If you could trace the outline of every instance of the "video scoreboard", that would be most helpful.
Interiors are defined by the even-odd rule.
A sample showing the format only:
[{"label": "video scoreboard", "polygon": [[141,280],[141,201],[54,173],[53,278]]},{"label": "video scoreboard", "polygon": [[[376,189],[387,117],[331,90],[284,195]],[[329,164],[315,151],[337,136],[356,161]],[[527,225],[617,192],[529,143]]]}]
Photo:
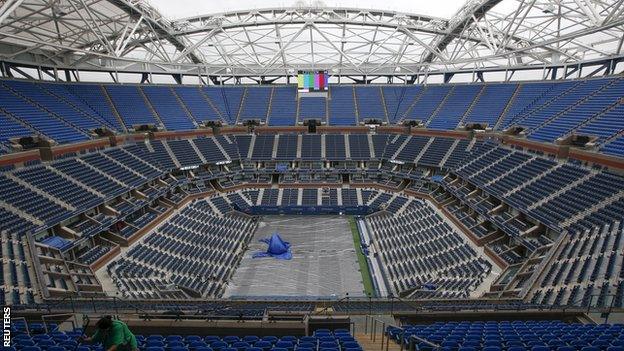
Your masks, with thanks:
[{"label": "video scoreboard", "polygon": [[298,71],[298,91],[303,93],[310,92],[328,92],[328,75],[327,71]]}]

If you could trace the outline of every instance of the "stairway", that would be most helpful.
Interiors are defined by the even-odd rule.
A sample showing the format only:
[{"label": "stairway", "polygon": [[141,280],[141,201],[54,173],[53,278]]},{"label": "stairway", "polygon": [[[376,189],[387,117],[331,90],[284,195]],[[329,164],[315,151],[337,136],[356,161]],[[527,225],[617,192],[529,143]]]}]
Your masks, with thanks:
[{"label": "stairway", "polygon": [[278,147],[279,143],[279,139],[280,135],[278,134],[276,134],[275,137],[272,150],[272,159],[276,159],[277,157]]},{"label": "stairway", "polygon": [[77,208],[59,198],[53,196],[45,191],[40,189],[9,172],[3,174],[5,177],[32,191],[52,202],[57,204],[72,212],[77,210]]},{"label": "stairway", "polygon": [[582,177],[572,182],[566,184],[565,186],[558,190],[549,194],[546,197],[539,200],[528,207],[527,210],[531,211],[537,208],[567,191],[574,188],[584,182],[587,181],[596,175],[597,172],[590,172]]},{"label": "stairway", "polygon": [[383,341],[383,345],[380,331],[376,336],[374,342],[372,338],[371,340],[371,335],[362,333],[355,333],[354,337],[361,347],[363,351],[385,351],[387,346],[388,351],[401,351],[401,346],[392,340],[387,340],[384,336]]},{"label": "stairway", "polygon": [[165,149],[175,164],[177,168],[179,168],[181,167],[181,163],[180,163],[175,155],[167,143],[166,140],[162,140],[162,144]]},{"label": "stairway", "polygon": [[128,132],[128,128],[127,128],[123,119],[119,113],[106,89],[103,85],[99,86],[102,92],[102,94],[105,98],[112,112],[119,124],[123,129],[126,132]]},{"label": "stairway", "polygon": [[444,167],[444,166],[446,162],[453,152],[455,148],[456,148],[460,141],[460,139],[455,139],[453,143],[449,148],[447,151],[447,152],[440,162],[440,167]]},{"label": "stairway", "polygon": [[429,138],[428,142],[426,143],[414,160],[414,162],[412,163],[418,164],[419,161],[426,152],[431,144],[434,142],[435,138]]},{"label": "stairway", "polygon": [[488,170],[492,167],[504,161],[508,158],[513,155],[513,152],[509,152],[509,153],[502,157],[497,159],[494,161],[489,163],[482,168],[467,177],[468,179],[472,179],[476,177],[484,172]]},{"label": "stairway", "polygon": [[398,124],[408,115],[416,104],[422,97],[428,88],[424,87],[414,98],[414,99],[410,105],[406,110],[403,116],[396,116],[395,118],[396,124]]},{"label": "stairway", "polygon": [[501,179],[505,177],[514,172],[520,168],[526,165],[537,158],[536,156],[533,156],[521,163],[516,166],[506,170],[506,171],[497,177],[488,182],[484,184],[483,183],[482,189],[484,189],[495,183]]},{"label": "stairway", "polygon": [[191,146],[194,150],[204,165],[205,164],[209,162],[207,161],[202,153],[195,144],[193,139],[189,139],[188,141]]},{"label": "stairway", "polygon": [[54,139],[50,137],[43,133],[38,130],[33,126],[26,121],[21,119],[20,118],[15,116],[11,113],[5,110],[3,110],[0,106],[0,112],[2,112],[4,116],[16,123],[31,131],[33,135],[39,134],[44,136],[51,140],[53,140]]},{"label": "stairway", "polygon": [[185,112],[186,113],[188,117],[197,129],[199,126],[199,122],[195,119],[193,115],[176,92],[172,87],[169,87],[170,90],[172,94],[176,99],[179,104]]},{"label": "stairway", "polygon": [[296,107],[295,116],[296,120],[295,122],[295,126],[298,126],[299,124],[299,116],[300,104],[300,100],[298,96],[296,98]]},{"label": "stairway", "polygon": [[456,128],[461,125],[465,125],[464,124],[466,118],[471,112],[480,99],[481,95],[485,92],[486,86],[484,83],[478,93],[475,97],[472,102],[458,122],[456,126]]},{"label": "stairway", "polygon": [[54,173],[70,182],[91,193],[97,196],[102,198],[106,198],[106,195],[87,185],[78,180],[75,179],[64,173],[60,171],[55,168],[48,165],[46,169]]},{"label": "stairway", "polygon": [[111,162],[118,165],[118,166],[135,175],[141,178],[146,179],[147,179],[147,177],[128,166],[120,162],[114,158],[109,156],[109,155],[102,153],[103,157],[108,159]]},{"label": "stairway", "polygon": [[390,124],[388,114],[387,108],[385,100],[385,96],[384,96],[382,87],[381,86],[379,87],[382,106],[384,111],[385,121],[388,124]]},{"label": "stairway", "polygon": [[227,124],[227,118],[224,118],[221,112],[214,104],[210,98],[206,94],[201,87],[198,87],[198,89],[200,93],[200,95],[202,95],[208,104],[217,114],[223,123]]},{"label": "stairway", "polygon": [[255,148],[256,134],[252,134],[248,151],[248,153],[246,156],[247,159],[252,159],[254,148]]},{"label": "stairway", "polygon": [[354,113],[356,118],[356,125],[359,125],[360,120],[359,113],[358,102],[357,95],[355,89],[355,85],[352,86],[352,91],[354,103],[354,109],[355,109]]},{"label": "stairway", "polygon": [[245,88],[241,99],[237,113],[236,118],[235,124],[237,124],[241,123],[240,120],[240,115],[244,105],[246,98],[248,90],[248,88]]},{"label": "stairway", "polygon": [[505,118],[509,110],[514,103],[518,95],[522,89],[522,84],[518,84],[514,92],[507,103],[504,109],[497,119],[497,120],[494,126],[493,125],[493,130],[497,130],[499,129],[501,124]]},{"label": "stairway", "polygon": [[371,134],[367,134],[368,143],[370,155],[372,159],[376,158],[377,156],[375,153],[374,145],[372,136]]},{"label": "stairway", "polygon": [[49,110],[37,102],[15,90],[8,85],[0,83],[0,85],[3,85],[6,90],[17,97],[21,99],[26,103],[32,105],[38,109],[47,113],[53,118],[57,120],[60,123],[64,124],[69,127],[72,128],[88,137],[90,137],[89,131],[86,130],[65,119],[64,117],[57,114]]},{"label": "stairway", "polygon": [[469,143],[466,149],[467,152],[471,151],[476,144],[477,140],[476,138],[472,138]]},{"label": "stairway", "polygon": [[45,91],[47,94],[52,96],[59,100],[63,101],[63,103],[70,106],[77,112],[81,114],[83,118],[90,120],[95,123],[99,125],[105,124],[104,125],[113,131],[115,130],[114,126],[104,119],[98,119],[94,118],[88,114],[82,109],[78,106],[76,106],[73,102],[68,100],[64,97],[55,93],[47,88],[46,85],[41,85],[37,84],[39,88]]},{"label": "stairway", "polygon": [[427,120],[428,121],[423,121],[423,125],[427,126],[430,124],[437,114],[445,104],[451,95],[453,95],[456,86],[454,86],[449,89],[447,93],[440,103]]},{"label": "stairway", "polygon": [[265,120],[265,124],[268,125],[269,125],[269,119],[270,113],[272,109],[272,102],[275,91],[275,87],[272,87],[269,99],[267,111]]},{"label": "stairway", "polygon": [[411,140],[412,136],[411,135],[407,137],[402,144],[396,151],[392,156],[391,159],[393,160],[397,158],[397,157],[401,152],[404,148],[409,142]]},{"label": "stairway", "polygon": [[[573,91],[585,82],[579,81],[568,89],[564,91],[558,95],[553,97],[549,100],[541,104],[534,109],[531,108],[533,103],[530,104],[525,107],[524,110],[517,115],[518,117],[513,120],[510,124],[518,125],[532,115],[539,111],[540,111],[549,106],[560,98],[568,94]],[[541,96],[535,99],[537,100],[541,98]],[[547,90],[544,94],[549,92]]]},{"label": "stairway", "polygon": [[43,225],[44,223],[43,221],[15,207],[8,203],[4,202],[0,199],[0,208],[1,208],[16,215],[25,219],[39,226]]},{"label": "stairway", "polygon": [[[120,148],[121,151],[133,158],[139,161],[153,169],[157,171],[161,172],[163,171],[153,165],[149,162],[140,158],[134,154],[122,148]],[[154,152],[152,148],[151,152]],[[152,145],[148,146],[151,147],[151,146]],[[148,145],[147,143],[146,146]]]},{"label": "stairway", "polygon": [[149,99],[141,87],[136,87],[139,93],[142,97],[146,105],[161,127],[166,129],[166,127],[161,117],[154,108]]},{"label": "stairway", "polygon": [[302,136],[303,135],[299,134],[297,136],[297,142],[296,157],[297,159],[301,159],[302,152]]},{"label": "stairway", "polygon": [[558,163],[557,165],[548,170],[541,174],[536,177],[532,178],[525,182],[510,190],[503,195],[505,198],[518,191],[541,179],[545,176],[549,174],[564,165],[562,164],[564,163]]},{"label": "stairway", "polygon": [[[215,144],[222,153],[225,158],[229,161],[231,161],[231,159],[226,151],[217,139],[218,138],[213,138],[213,140]],[[223,136],[226,138],[227,138],[227,136]]]},{"label": "stairway", "polygon": [[[590,94],[578,100],[572,105],[568,106],[562,111],[552,116],[537,126],[532,128],[530,132],[536,131],[544,127],[563,116],[570,111],[575,109],[581,104],[592,98],[597,95],[598,95],[618,81],[617,79],[612,79],[609,83],[602,85],[599,89],[595,90]],[[587,119],[593,118],[595,116],[589,116]],[[618,101],[616,104],[620,103]],[[600,113],[596,114],[599,115]]]},{"label": "stairway", "polygon": [[579,213],[570,218],[566,219],[564,222],[560,223],[561,227],[565,228],[574,223],[584,219],[594,213],[606,207],[623,198],[624,198],[624,191],[621,191],[605,199],[598,204],[594,206],[590,207]]}]

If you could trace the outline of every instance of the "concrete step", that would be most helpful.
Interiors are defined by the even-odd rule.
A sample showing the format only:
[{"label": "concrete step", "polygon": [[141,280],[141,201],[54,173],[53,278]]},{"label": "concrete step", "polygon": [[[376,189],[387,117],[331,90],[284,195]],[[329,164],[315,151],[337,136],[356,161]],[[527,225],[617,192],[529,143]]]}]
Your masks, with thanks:
[{"label": "concrete step", "polygon": [[408,136],[396,151],[392,157],[392,159],[396,159],[397,157],[401,152],[404,148],[409,142],[411,140],[412,136]]},{"label": "concrete step", "polygon": [[442,168],[450,157],[454,150],[456,148],[460,141],[460,139],[456,139],[451,146],[450,146],[445,155],[440,162],[440,165]]},{"label": "concrete step", "polygon": [[354,334],[355,338],[360,345],[364,351],[400,351],[401,349],[399,344],[392,340],[387,340],[384,336],[382,345],[382,339],[381,332],[378,330],[375,340],[371,339],[371,334],[358,333]]},{"label": "concrete step", "polygon": [[162,144],[165,149],[177,168],[181,168],[181,164],[175,155],[172,150],[169,146],[166,140],[162,140]]}]

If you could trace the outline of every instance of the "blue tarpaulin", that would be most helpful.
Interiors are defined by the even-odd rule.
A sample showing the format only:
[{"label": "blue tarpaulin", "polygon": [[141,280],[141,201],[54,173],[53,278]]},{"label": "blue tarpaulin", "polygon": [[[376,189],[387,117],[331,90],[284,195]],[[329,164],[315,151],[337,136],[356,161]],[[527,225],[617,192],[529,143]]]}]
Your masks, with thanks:
[{"label": "blue tarpaulin", "polygon": [[260,239],[260,242],[266,243],[268,246],[266,252],[257,252],[253,254],[253,258],[272,257],[277,259],[288,260],[292,259],[291,247],[290,243],[285,241],[281,238],[279,234],[275,233],[269,238]]},{"label": "blue tarpaulin", "polygon": [[444,177],[440,175],[435,175],[431,177],[431,179],[433,182],[440,183],[442,182]]},{"label": "blue tarpaulin", "polygon": [[62,251],[72,246],[72,242],[68,240],[58,236],[49,236],[51,237],[47,237],[43,240],[40,242],[42,243],[49,246],[57,248]]},{"label": "blue tarpaulin", "polygon": [[424,290],[437,290],[437,285],[436,285],[432,283],[426,283],[421,286],[421,288]]}]

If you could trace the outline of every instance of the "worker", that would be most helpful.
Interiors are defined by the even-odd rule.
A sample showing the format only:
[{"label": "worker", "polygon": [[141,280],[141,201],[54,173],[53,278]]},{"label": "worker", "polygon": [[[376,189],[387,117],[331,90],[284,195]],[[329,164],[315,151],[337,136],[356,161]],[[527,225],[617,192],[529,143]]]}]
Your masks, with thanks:
[{"label": "worker", "polygon": [[118,320],[113,320],[111,316],[103,316],[96,324],[96,331],[92,337],[85,338],[84,341],[87,342],[102,343],[105,351],[137,351],[138,349],[137,342],[135,337],[126,324]]}]

